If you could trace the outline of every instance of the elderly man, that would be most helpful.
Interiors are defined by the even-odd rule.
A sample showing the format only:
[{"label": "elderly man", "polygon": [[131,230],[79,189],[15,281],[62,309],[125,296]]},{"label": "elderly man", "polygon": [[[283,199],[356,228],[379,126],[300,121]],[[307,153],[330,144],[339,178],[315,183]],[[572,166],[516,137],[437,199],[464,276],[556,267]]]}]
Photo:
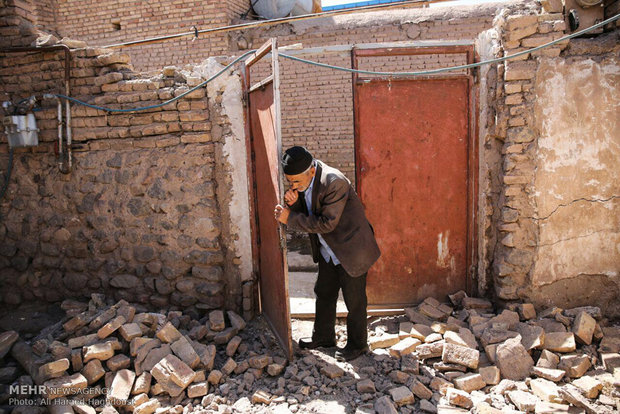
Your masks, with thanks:
[{"label": "elderly man", "polygon": [[363,207],[349,180],[339,171],[314,158],[304,147],[296,146],[285,151],[282,158],[283,171],[291,187],[285,194],[286,206],[277,205],[274,212],[277,220],[291,228],[309,233],[314,261],[319,263],[318,277],[314,289],[316,296],[316,314],[312,338],[303,338],[298,342],[301,349],[314,349],[320,347],[332,347],[336,345],[335,329],[337,300],[340,288],[348,311],[347,322],[347,345],[335,353],[338,360],[352,360],[367,351],[367,313],[366,276],[368,270],[381,255],[372,228],[365,215]]}]

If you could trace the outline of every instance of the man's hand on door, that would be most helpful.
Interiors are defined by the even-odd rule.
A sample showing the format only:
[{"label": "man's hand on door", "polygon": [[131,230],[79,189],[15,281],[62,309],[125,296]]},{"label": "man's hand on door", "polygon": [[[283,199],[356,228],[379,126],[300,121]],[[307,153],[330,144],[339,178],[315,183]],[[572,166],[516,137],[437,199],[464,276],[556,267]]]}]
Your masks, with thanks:
[{"label": "man's hand on door", "polygon": [[290,210],[288,207],[284,207],[280,205],[276,205],[274,212],[275,219],[281,223],[283,224],[287,224],[290,212]]}]

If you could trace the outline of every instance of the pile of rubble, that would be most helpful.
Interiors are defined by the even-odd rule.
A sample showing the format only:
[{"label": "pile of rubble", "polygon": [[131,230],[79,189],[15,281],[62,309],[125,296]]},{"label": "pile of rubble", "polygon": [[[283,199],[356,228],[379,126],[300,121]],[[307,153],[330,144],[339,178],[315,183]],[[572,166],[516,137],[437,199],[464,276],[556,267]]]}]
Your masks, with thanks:
[{"label": "pile of rubble", "polygon": [[[405,309],[408,320],[399,324],[398,333],[388,333],[379,328],[370,340],[370,345],[375,353],[389,355],[400,359],[400,370],[390,372],[390,380],[403,385],[389,389],[387,395],[378,399],[373,408],[380,413],[397,413],[395,406],[405,406],[413,410],[416,397],[420,400],[418,408],[427,412],[451,413],[472,411],[479,413],[522,412],[549,413],[580,412],[595,413],[617,412],[620,408],[620,354],[620,327],[603,327],[596,321],[603,319],[598,307],[586,307],[564,310],[554,307],[537,314],[533,304],[513,304],[499,314],[493,313],[493,305],[487,300],[467,297],[463,291],[449,296],[452,303],[458,310],[429,297],[416,308]],[[598,351],[594,342],[599,342]]]},{"label": "pile of rubble", "polygon": [[[547,309],[537,314],[532,304],[514,304],[496,315],[489,300],[470,298],[461,292],[450,296],[451,306],[429,298],[415,308],[406,308],[405,314],[372,320],[369,341],[371,352],[349,363],[335,361],[333,348],[299,352],[292,362],[286,360],[262,321],[247,323],[234,312],[213,311],[203,318],[173,310],[163,314],[141,311],[124,301],[108,305],[96,294],[88,304],[64,301],[69,317],[26,344],[13,332],[0,333],[0,360],[8,351],[29,375],[18,376],[16,363],[0,369],[0,383],[19,385],[44,385],[45,395],[32,394],[32,389],[21,387],[13,398],[44,397],[51,413],[113,413],[117,412],[152,413],[304,413],[308,412],[403,413],[423,412],[442,413],[474,412],[487,414],[505,412],[563,413],[568,412],[607,413],[620,411],[620,328],[608,325],[599,308]],[[35,413],[35,408],[17,404],[14,413]],[[0,414],[9,396],[6,389],[0,391]],[[341,346],[345,342],[343,324],[337,328]]]},{"label": "pile of rubble", "polygon": [[[94,295],[88,304],[71,301],[63,301],[63,307],[70,308],[67,313],[75,315],[61,325],[60,329],[53,327],[33,341],[32,346],[20,341],[15,331],[0,333],[0,359],[10,350],[11,354],[30,375],[19,377],[16,384],[18,392],[4,395],[2,403],[20,407],[15,412],[35,412],[27,405],[47,405],[50,411],[56,413],[74,412],[87,414],[129,411],[141,414],[157,412],[181,413],[187,407],[211,404],[212,398],[203,398],[221,384],[232,375],[243,375],[258,379],[265,371],[272,376],[280,375],[285,368],[286,358],[259,354],[239,335],[246,326],[246,322],[233,311],[212,310],[203,320],[197,320],[178,311],[164,313],[136,312],[136,308],[123,300],[107,307],[102,296]],[[5,380],[15,376],[19,367],[3,367]],[[257,341],[259,350],[265,348],[261,342]],[[233,359],[243,354],[243,361]],[[254,399],[264,402],[259,395]]]}]

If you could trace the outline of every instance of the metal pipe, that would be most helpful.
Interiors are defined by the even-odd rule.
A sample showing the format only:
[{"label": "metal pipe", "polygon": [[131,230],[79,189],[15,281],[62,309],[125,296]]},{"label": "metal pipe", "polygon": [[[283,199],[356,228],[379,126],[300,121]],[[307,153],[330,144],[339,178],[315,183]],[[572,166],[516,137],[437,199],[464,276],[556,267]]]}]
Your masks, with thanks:
[{"label": "metal pipe", "polygon": [[62,172],[63,168],[62,164],[63,162],[63,154],[62,129],[62,104],[59,98],[55,98],[57,99],[58,119],[58,142],[59,164],[59,168]]},{"label": "metal pipe", "polygon": [[42,99],[55,99],[57,103],[57,116],[58,128],[57,126],[58,134],[58,166],[60,171],[64,173],[67,171],[64,164],[64,153],[62,135],[63,128],[62,107],[62,103],[60,99],[56,96],[52,94],[44,94]]},{"label": "metal pipe", "polygon": [[[65,106],[66,114],[65,118],[66,126],[66,134],[67,156],[67,169],[66,173],[70,173],[72,170],[72,140],[71,117],[70,101],[65,99]],[[70,90],[69,81],[65,81],[66,96],[70,96]]]},{"label": "metal pipe", "polygon": [[[55,97],[58,103],[58,124],[59,166],[60,171],[64,173],[69,173],[72,169],[72,155],[71,146],[72,138],[71,121],[70,104],[67,99],[65,107],[66,114],[65,118],[67,139],[66,138],[67,156],[67,163],[65,166],[63,156],[64,152],[62,142],[62,104],[59,98]],[[64,50],[65,54],[64,74],[65,88],[65,95],[70,96],[71,49],[67,45],[60,44],[46,47],[23,47],[0,49],[0,53],[13,53],[36,52],[43,52],[55,50]],[[45,94],[43,98],[52,98],[53,94]]]},{"label": "metal pipe", "polygon": [[249,29],[283,23],[300,21],[318,18],[357,13],[367,11],[415,7],[423,7],[431,3],[443,2],[448,0],[415,0],[403,2],[382,4],[355,8],[334,10],[330,11],[291,17],[287,17],[240,24],[186,32],[176,34],[126,42],[102,46],[104,48],[117,48],[131,46],[139,44],[146,44],[189,36],[195,37],[197,32],[198,34],[207,33],[218,33]]}]

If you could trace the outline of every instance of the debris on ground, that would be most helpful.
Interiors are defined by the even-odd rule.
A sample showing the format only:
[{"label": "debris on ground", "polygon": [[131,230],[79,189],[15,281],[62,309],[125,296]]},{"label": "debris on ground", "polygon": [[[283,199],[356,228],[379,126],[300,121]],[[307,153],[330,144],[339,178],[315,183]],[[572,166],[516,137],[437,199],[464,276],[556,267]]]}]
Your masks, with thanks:
[{"label": "debris on ground", "polygon": [[[24,413],[44,412],[40,407],[10,404],[10,400],[47,402],[50,412],[105,413],[126,412],[143,413],[339,413],[518,413],[611,413],[620,410],[620,329],[603,318],[599,308],[591,306],[564,310],[553,306],[538,313],[531,304],[513,304],[496,314],[492,302],[458,293],[450,295],[451,305],[429,298],[414,308],[407,308],[403,315],[375,318],[370,322],[369,353],[351,362],[338,362],[334,357],[335,348],[297,352],[295,359],[289,363],[261,318],[247,324],[236,312],[215,310],[202,317],[177,311],[153,313],[122,300],[112,305],[96,293],[88,303],[68,300],[62,303],[68,317],[25,343],[14,330],[0,333],[0,412]],[[31,392],[37,388],[16,386],[45,385],[45,396]],[[338,324],[339,343],[343,346],[345,326]]]}]

